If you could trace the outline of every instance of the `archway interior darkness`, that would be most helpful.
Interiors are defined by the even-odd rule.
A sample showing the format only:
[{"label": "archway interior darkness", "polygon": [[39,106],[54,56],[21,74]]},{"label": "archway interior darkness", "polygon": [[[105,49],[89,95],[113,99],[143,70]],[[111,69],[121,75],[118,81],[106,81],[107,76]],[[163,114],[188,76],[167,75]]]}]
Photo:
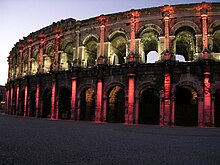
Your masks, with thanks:
[{"label": "archway interior darkness", "polygon": [[58,105],[59,109],[58,118],[61,119],[70,119],[71,117],[71,93],[69,89],[65,88],[64,88],[60,91],[59,96],[59,107]]},{"label": "archway interior darkness", "polygon": [[220,127],[220,89],[218,89],[215,94],[215,101],[214,108],[215,106],[214,113],[214,124],[216,127]]},{"label": "archway interior darkness", "polygon": [[124,123],[125,121],[125,97],[124,90],[119,86],[114,86],[108,93],[108,97],[107,110],[107,114],[106,118],[107,122]]},{"label": "archway interior darkness", "polygon": [[24,110],[25,96],[25,92],[23,91],[22,90],[21,95],[20,106],[20,110],[19,115],[24,116]]},{"label": "archway interior darkness", "polygon": [[196,91],[192,88],[188,86],[182,86],[184,87],[180,87],[176,90],[175,97],[176,95],[175,106],[175,125],[184,126],[197,126],[198,124],[198,104],[197,95]]},{"label": "archway interior darkness", "polygon": [[156,125],[159,124],[160,107],[160,103],[159,94],[157,90],[153,88],[147,88],[143,90],[142,90],[140,94],[139,105],[139,117],[138,122],[141,124],[152,124]]},{"label": "archway interior darkness", "polygon": [[43,95],[43,105],[42,118],[50,118],[51,116],[51,91],[48,89],[46,89]]},{"label": "archway interior darkness", "polygon": [[93,88],[88,88],[81,93],[80,112],[80,120],[93,121],[95,120],[95,92]]},{"label": "archway interior darkness", "polygon": [[[220,53],[220,30],[217,30],[217,31],[214,32],[213,37],[213,52],[216,53]],[[219,24],[219,29],[220,29],[220,25]]]},{"label": "archway interior darkness", "polygon": [[36,115],[36,92],[34,91],[30,93],[30,115],[29,116],[31,117],[35,117]]}]

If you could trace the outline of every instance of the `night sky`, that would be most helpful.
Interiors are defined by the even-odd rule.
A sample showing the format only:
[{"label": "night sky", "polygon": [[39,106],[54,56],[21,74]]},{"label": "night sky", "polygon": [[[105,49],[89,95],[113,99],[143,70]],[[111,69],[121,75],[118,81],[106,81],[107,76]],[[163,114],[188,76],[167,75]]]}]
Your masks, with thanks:
[{"label": "night sky", "polygon": [[[113,13],[127,11],[133,9],[137,9],[155,7],[166,5],[197,3],[203,2],[205,0],[160,0],[162,1],[154,0],[60,0],[18,0],[0,0],[0,22],[1,20],[0,33],[1,38],[0,41],[0,74],[1,78],[0,81],[0,85],[5,85],[7,79],[8,71],[8,67],[7,58],[13,46],[17,42],[25,36],[27,36],[32,32],[36,31],[55,22],[62,20],[60,19],[74,18],[77,20],[81,20],[86,19],[104,14],[108,14]],[[206,2],[219,2],[219,0],[206,0]]]}]

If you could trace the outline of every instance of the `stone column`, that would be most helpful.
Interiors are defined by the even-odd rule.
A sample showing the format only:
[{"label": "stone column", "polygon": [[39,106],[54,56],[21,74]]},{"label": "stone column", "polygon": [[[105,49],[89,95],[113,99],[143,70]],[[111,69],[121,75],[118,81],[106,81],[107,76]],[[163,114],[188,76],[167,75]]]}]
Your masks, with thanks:
[{"label": "stone column", "polygon": [[27,68],[27,75],[30,75],[31,73],[31,65],[30,64],[31,60],[29,59],[31,59],[32,51],[32,45],[33,41],[34,40],[30,39],[28,41],[28,55]]},{"label": "stone column", "polygon": [[163,17],[165,26],[165,50],[170,50],[169,43],[169,20],[170,12],[169,11],[165,11],[162,13]]},{"label": "stone column", "polygon": [[24,45],[20,44],[22,45],[19,45],[20,61],[19,62],[19,77],[22,77],[23,73],[23,51]]},{"label": "stone column", "polygon": [[199,127],[203,127],[203,97],[199,96],[201,97],[198,97],[198,125]]},{"label": "stone column", "polygon": [[101,122],[101,118],[102,104],[102,81],[100,78],[97,83],[97,91],[96,106],[96,111],[95,120],[97,123]]},{"label": "stone column", "polygon": [[52,86],[51,101],[51,119],[54,120],[55,118],[55,105],[54,107],[56,100],[55,101],[56,95],[56,83],[54,78],[52,81]]},{"label": "stone column", "polygon": [[39,99],[40,86],[38,81],[36,89],[36,117],[37,117],[41,116],[39,114],[39,103],[40,97]]},{"label": "stone column", "polygon": [[202,19],[202,24],[203,38],[203,50],[206,49],[208,49],[208,42],[207,27],[207,9],[206,8],[202,8],[200,11]]},{"label": "stone column", "polygon": [[210,126],[211,124],[211,110],[212,112],[211,105],[211,99],[210,86],[211,88],[210,81],[210,73],[206,72],[204,74],[204,90],[203,88],[204,94],[204,106],[203,104],[204,108],[203,110],[204,112],[204,123],[206,126]]},{"label": "stone column", "polygon": [[24,117],[29,116],[29,108],[27,108],[28,106],[28,82],[25,87],[25,92],[24,105]]},{"label": "stone column", "polygon": [[55,32],[55,48],[54,59],[54,63],[53,70],[57,70],[59,67],[59,60],[58,62],[59,52],[60,41],[61,33],[60,35],[61,31],[60,29],[57,29],[53,32]]},{"label": "stone column", "polygon": [[168,72],[164,74],[164,125],[170,125],[171,119],[171,104],[170,95],[171,83],[171,79],[170,72],[169,74]]},{"label": "stone column", "polygon": [[19,85],[17,85],[16,90],[16,115],[19,115]]},{"label": "stone column", "polygon": [[133,124],[133,120],[134,108],[134,101],[135,85],[135,74],[131,73],[132,74],[128,74],[128,113],[127,113],[128,115],[127,124]]},{"label": "stone column", "polygon": [[73,121],[75,117],[76,105],[76,99],[77,95],[76,97],[77,83],[77,79],[78,78],[74,77],[72,79],[72,95],[71,99],[72,97],[71,102],[71,118]]},{"label": "stone column", "polygon": [[38,64],[39,62],[39,72],[42,73],[43,71],[43,61],[44,47],[46,35],[42,34],[39,35],[40,39],[40,48],[39,59]]},{"label": "stone column", "polygon": [[79,24],[76,28],[75,35],[76,36],[75,39],[76,44],[75,51],[75,55],[73,59],[73,61],[74,65],[78,66],[79,64],[80,59],[81,59],[79,55],[79,48],[80,34],[80,29]]}]

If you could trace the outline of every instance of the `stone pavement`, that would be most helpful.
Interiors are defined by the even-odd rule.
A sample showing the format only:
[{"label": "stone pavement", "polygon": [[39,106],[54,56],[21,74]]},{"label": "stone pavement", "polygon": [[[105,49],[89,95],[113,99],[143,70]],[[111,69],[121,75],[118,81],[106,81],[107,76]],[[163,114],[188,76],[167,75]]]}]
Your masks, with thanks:
[{"label": "stone pavement", "polygon": [[122,164],[131,165],[173,165],[220,165],[220,128],[176,127],[164,127],[145,125],[135,125],[113,124],[108,123],[102,124],[97,124],[90,122],[66,121],[62,120],[54,121],[43,119],[18,117],[14,116],[0,115],[0,165],[36,165],[52,165],[56,164],[61,165],[71,164],[76,165],[124,165]]}]

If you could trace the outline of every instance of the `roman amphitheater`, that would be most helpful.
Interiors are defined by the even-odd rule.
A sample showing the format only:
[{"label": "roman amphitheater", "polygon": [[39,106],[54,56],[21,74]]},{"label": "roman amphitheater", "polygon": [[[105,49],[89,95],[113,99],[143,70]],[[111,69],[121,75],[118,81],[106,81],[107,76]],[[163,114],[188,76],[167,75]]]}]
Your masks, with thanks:
[{"label": "roman amphitheater", "polygon": [[6,86],[6,113],[10,115],[17,115],[27,117],[47,118],[53,120],[71,120],[76,121],[81,120],[94,121],[98,123],[112,122],[130,124],[151,124],[165,126],[190,126],[209,127],[220,126],[220,3],[199,3],[197,4],[187,4],[138,9],[117,13],[105,15],[78,21],[71,18],[59,21],[30,34],[17,42],[12,49],[8,57],[8,78]]}]

